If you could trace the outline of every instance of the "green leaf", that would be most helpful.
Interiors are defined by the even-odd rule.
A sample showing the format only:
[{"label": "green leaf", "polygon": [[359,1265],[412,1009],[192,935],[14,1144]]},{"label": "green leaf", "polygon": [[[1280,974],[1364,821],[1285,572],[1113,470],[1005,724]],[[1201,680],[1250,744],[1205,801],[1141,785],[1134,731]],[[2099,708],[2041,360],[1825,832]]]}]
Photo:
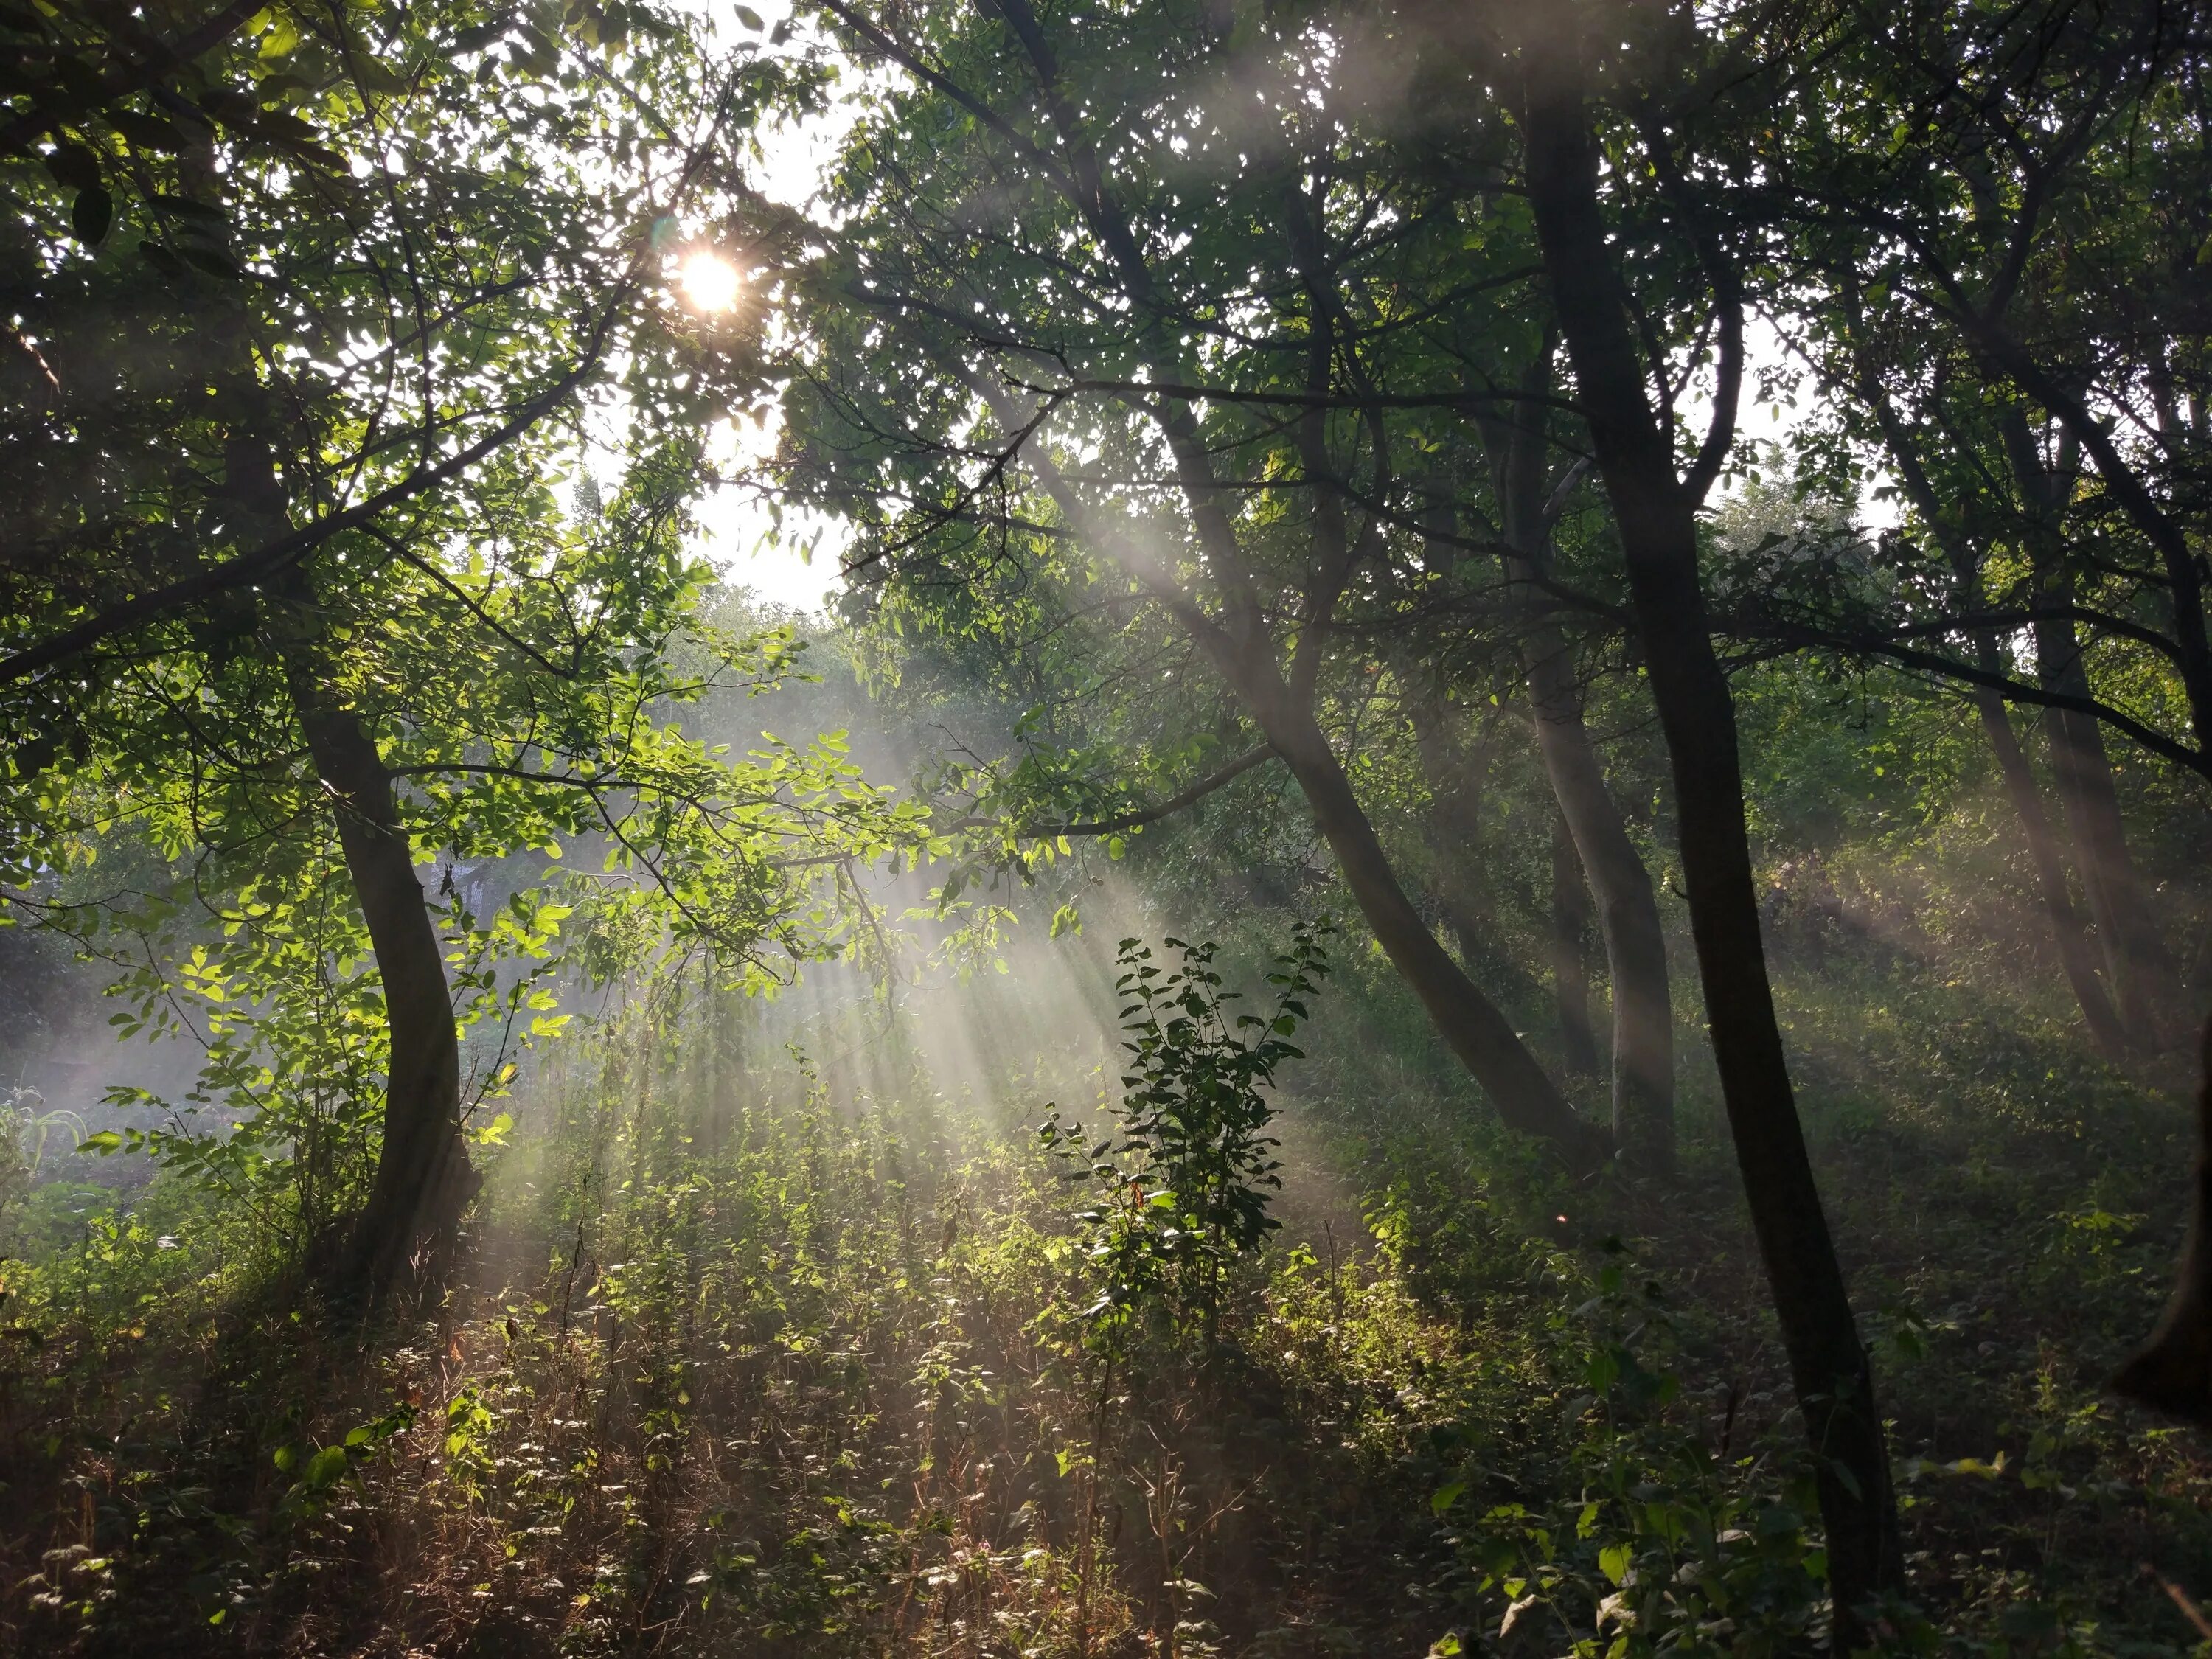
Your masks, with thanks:
[{"label": "green leaf", "polygon": [[1624,1542],[1604,1547],[1599,1553],[1599,1565],[1605,1577],[1617,1587],[1623,1583],[1633,1554],[1632,1547]]},{"label": "green leaf", "polygon": [[79,240],[88,246],[96,246],[105,241],[113,223],[114,206],[112,198],[105,188],[96,185],[79,191],[70,209],[72,229]]},{"label": "green leaf", "polygon": [[307,1463],[301,1476],[300,1484],[311,1492],[325,1491],[347,1472],[350,1461],[343,1446],[331,1446],[319,1449]]},{"label": "green leaf", "polygon": [[288,17],[277,13],[260,41],[258,55],[264,62],[289,55],[299,46],[301,38],[298,27]]},{"label": "green leaf", "polygon": [[80,191],[100,188],[103,182],[103,173],[99,161],[92,151],[81,144],[63,143],[44,158],[46,168],[57,183],[64,188]]}]

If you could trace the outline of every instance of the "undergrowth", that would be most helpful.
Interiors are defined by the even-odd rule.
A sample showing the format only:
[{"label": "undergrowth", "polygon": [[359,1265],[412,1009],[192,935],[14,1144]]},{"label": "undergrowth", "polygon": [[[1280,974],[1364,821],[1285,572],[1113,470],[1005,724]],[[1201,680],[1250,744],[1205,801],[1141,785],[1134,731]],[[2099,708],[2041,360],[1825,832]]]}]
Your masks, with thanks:
[{"label": "undergrowth", "polygon": [[[1300,1058],[1277,1033],[1269,1076],[1209,1061],[1285,1109],[1247,1121],[1204,1212],[1158,1205],[1173,1063],[1133,1073],[1087,1052],[947,1090],[901,1017],[814,1031],[823,1061],[772,1049],[766,1018],[701,1000],[637,1002],[538,1071],[495,1164],[464,1280],[367,1328],[330,1316],[236,1216],[167,1175],[123,1199],[74,1185],[44,1189],[38,1260],[6,1266],[7,1641],[23,1653],[1079,1656],[1794,1653],[1825,1641],[1830,1617],[1808,1468],[1706,1079],[1688,1079],[1684,1179],[1668,1188],[1577,1188],[1498,1136],[1441,1069],[1375,1054],[1364,1002],[1382,994],[1356,962],[1339,974]],[[1992,1049],[1923,1011],[1910,963],[1831,959],[1784,988],[1811,1125],[1889,1413],[1917,1602],[1886,1609],[1880,1628],[1899,1650],[1996,1655],[2189,1652],[2193,1638],[2159,1582],[2212,1583],[2204,1462],[2184,1438],[2111,1405],[2098,1383],[2154,1305],[2166,1259],[2179,1115],[2122,1079],[2083,1070],[2082,1113],[2020,1112],[2073,1051],[2054,1035]],[[1121,1130],[1071,1167],[1038,1129],[1078,1112]],[[1123,1196],[1157,1232],[1143,1273],[1109,1226]]]}]

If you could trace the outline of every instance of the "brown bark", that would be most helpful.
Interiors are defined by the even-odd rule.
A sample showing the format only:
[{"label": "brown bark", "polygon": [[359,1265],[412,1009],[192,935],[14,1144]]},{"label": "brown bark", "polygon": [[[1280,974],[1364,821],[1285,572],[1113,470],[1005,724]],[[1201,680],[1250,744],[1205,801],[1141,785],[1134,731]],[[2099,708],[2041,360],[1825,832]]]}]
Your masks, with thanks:
[{"label": "brown bark", "polygon": [[[1697,489],[1677,474],[1671,434],[1653,410],[1600,204],[1597,162],[1583,98],[1575,9],[1531,16],[1522,60],[1524,178],[1585,418],[1622,542],[1635,616],[1672,763],[1693,933],[1729,1121],[1801,1411],[1814,1449],[1840,1646],[1858,1634],[1855,1608],[1881,1591],[1902,1587],[1903,1560],[1880,1416],[1870,1374],[1803,1139],[1767,975],[1747,838],[1732,693],[1713,647],[1698,573]],[[1733,279],[1716,258],[1710,274],[1717,289]],[[1737,298],[1723,288],[1723,310]]]},{"label": "brown bark", "polygon": [[434,1265],[450,1248],[463,1212],[479,1184],[460,1133],[458,1040],[441,945],[416,872],[409,836],[398,819],[392,776],[358,714],[339,703],[302,653],[287,658],[287,679],[317,773],[331,797],[343,854],[373,946],[385,995],[388,1042],[386,1096],[379,1162],[368,1204],[357,1219],[338,1275],[346,1288],[380,1297],[414,1267]]}]

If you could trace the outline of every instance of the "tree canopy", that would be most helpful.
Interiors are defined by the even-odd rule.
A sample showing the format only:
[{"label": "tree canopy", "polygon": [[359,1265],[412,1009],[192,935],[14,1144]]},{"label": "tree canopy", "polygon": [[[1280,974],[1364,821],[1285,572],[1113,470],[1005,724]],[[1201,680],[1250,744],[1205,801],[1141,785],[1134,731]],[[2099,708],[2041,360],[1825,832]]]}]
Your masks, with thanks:
[{"label": "tree canopy", "polygon": [[[7,1120],[30,1193],[50,1134],[242,1209],[259,1285],[375,1328],[489,1273],[504,1144],[682,1210],[719,1132],[640,1104],[671,1075],[764,1066],[737,1034],[778,1030],[808,1079],[806,1136],[883,1108],[854,1068],[925,1063],[930,1000],[1022,957],[1024,926],[1078,959],[1088,920],[1140,909],[1176,969],[1133,933],[1086,982],[1130,1068],[1098,1146],[1053,1101],[1041,1148],[1091,1194],[1036,1258],[1073,1273],[1029,1323],[1082,1408],[1057,1468],[1082,1486],[1064,1650],[1090,1658],[1113,1419],[1170,1370],[1224,1399],[1243,1263],[1267,1256],[1295,1158],[1271,1132],[1322,997],[1356,999],[1346,1051],[1427,1066],[1482,1109],[1455,1132],[1466,1192],[1503,1182],[1607,1255],[1723,1168],[1796,1504],[1753,1648],[1939,1646],[1908,1486],[1935,1464],[1896,1456],[1879,1245],[1838,1231],[1804,988],[1919,973],[1943,1007],[2053,1008],[2067,1064],[2147,1098],[2196,1078],[2211,732],[2206,15],[2187,3],[1262,5],[1258,0],[811,0],[789,15],[654,3],[192,6],[0,6],[0,289],[1,918],[21,952],[108,992],[120,1035],[191,1044],[191,1074]],[[1646,1580],[1651,1535],[1722,1552],[1741,1492],[1595,1550],[1607,1654],[1725,1646],[1738,1617],[1711,1560]],[[2117,1387],[2171,1417],[2212,1422],[2212,1190],[2203,1191],[2166,1314]],[[835,611],[775,613],[708,545],[735,501],[771,552],[825,525]],[[1153,1648],[1186,1651],[1185,1463],[1139,1480],[1161,1546]],[[587,1031],[627,1060],[630,1174],[565,1104]],[[331,1450],[283,1447],[293,1517],[412,1424],[412,1400]],[[1662,1442],[1673,1402],[1633,1336],[1594,1349],[1586,1380]],[[1470,1566],[1499,1649],[1565,1568]],[[1403,1171],[1369,1195],[1369,1239],[1414,1282]],[[1638,1453],[1717,1493],[1737,1408],[1733,1383],[1716,1447]],[[569,1217],[565,1286],[530,1304],[566,1344],[590,1213]],[[769,1002],[841,1008],[829,1075]],[[473,1445],[480,1394],[449,1398],[451,1479],[482,1496]],[[1637,1297],[1618,1264],[1589,1269],[1609,1321]],[[1264,1014],[1236,1010],[1240,952],[1273,988]],[[738,1158],[801,1158],[750,1118]],[[1501,1501],[1484,1536],[1554,1532]],[[768,163],[806,148],[823,160],[806,185]],[[597,1257],[609,1316],[633,1281]],[[1375,1167],[1404,1153],[1382,1109]],[[943,1200],[948,1260],[969,1200]]]}]

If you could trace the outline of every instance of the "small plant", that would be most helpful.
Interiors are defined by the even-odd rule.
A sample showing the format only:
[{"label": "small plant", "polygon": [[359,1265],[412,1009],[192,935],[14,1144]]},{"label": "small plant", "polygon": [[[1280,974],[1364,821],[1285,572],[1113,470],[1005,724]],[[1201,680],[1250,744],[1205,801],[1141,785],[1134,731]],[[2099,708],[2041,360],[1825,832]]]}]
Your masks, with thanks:
[{"label": "small plant", "polygon": [[283,1445],[276,1450],[271,1460],[278,1472],[294,1478],[278,1508],[281,1516],[295,1519],[319,1513],[339,1483],[349,1477],[357,1478],[360,1468],[412,1426],[418,1414],[416,1405],[402,1401],[376,1420],[351,1428],[340,1441],[320,1446],[309,1443]]},{"label": "small plant", "polygon": [[1231,1012],[1237,994],[1223,990],[1214,944],[1165,940],[1182,960],[1174,969],[1156,964],[1152,949],[1133,937],[1119,945],[1117,988],[1127,1000],[1121,1012],[1130,1060],[1112,1131],[1093,1143],[1082,1125],[1054,1109],[1039,1133],[1046,1148],[1076,1165],[1069,1177],[1091,1183],[1097,1198],[1074,1217],[1090,1237],[1088,1255],[1103,1281],[1097,1298],[1084,1312],[1094,1327],[1119,1327],[1145,1301],[1157,1299],[1181,1321],[1197,1314],[1212,1328],[1224,1263],[1255,1249],[1279,1223],[1268,1212],[1268,1191],[1281,1187],[1269,1127],[1275,1112],[1265,1092],[1282,1060],[1304,1057],[1289,1039],[1310,1014],[1307,1002],[1328,973],[1325,923],[1299,923],[1267,981],[1276,991],[1268,1015]]}]

